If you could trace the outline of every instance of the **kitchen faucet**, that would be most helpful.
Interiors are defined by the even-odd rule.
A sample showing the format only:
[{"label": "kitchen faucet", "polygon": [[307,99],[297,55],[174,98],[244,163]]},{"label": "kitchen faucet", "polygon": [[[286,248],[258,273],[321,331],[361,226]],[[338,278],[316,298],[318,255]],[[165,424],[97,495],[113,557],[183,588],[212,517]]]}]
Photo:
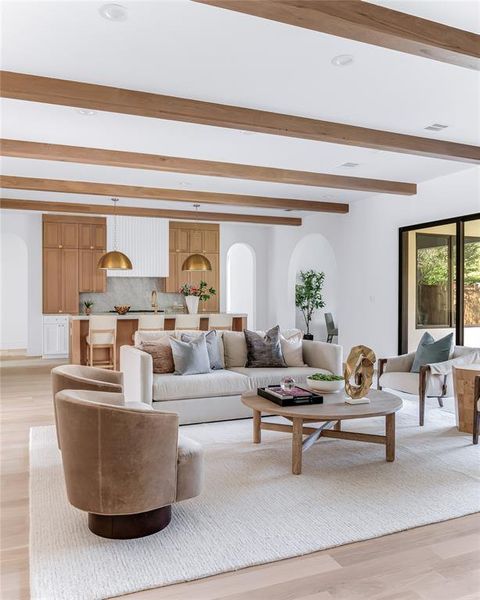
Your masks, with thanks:
[{"label": "kitchen faucet", "polygon": [[151,292],[151,305],[154,310],[155,315],[156,314],[158,310],[157,293],[156,289]]}]

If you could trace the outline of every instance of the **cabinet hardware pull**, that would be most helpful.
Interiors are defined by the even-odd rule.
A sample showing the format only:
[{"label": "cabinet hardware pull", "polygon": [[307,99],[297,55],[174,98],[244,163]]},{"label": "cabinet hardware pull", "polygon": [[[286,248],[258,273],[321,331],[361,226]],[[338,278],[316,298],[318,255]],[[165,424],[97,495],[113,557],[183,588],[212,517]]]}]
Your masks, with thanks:
[{"label": "cabinet hardware pull", "polygon": [[61,245],[57,246],[61,249],[63,246]]},{"label": "cabinet hardware pull", "polygon": [[90,249],[93,249],[95,247],[91,246],[90,245]]}]

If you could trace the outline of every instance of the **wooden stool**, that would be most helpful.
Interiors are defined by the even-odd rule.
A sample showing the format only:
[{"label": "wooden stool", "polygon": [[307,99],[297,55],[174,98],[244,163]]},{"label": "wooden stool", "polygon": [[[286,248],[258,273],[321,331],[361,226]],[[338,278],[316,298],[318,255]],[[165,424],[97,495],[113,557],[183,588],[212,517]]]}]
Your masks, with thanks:
[{"label": "wooden stool", "polygon": [[164,323],[165,319],[164,315],[154,314],[146,314],[138,316],[138,331],[145,331],[164,330]]},{"label": "wooden stool", "polygon": [[209,319],[208,328],[209,330],[213,329],[218,330],[232,330],[233,322],[233,316],[226,314],[222,314],[214,314],[210,315]]},{"label": "wooden stool", "polygon": [[200,330],[200,314],[186,314],[184,315],[176,315],[175,320],[175,330]]},{"label": "wooden stool", "polygon": [[[87,364],[90,366],[99,366],[109,369],[116,369],[116,345],[117,323],[117,317],[108,315],[91,315],[89,318],[89,332],[86,340],[88,353]],[[103,349],[108,351],[108,359],[94,361],[94,349]]]}]

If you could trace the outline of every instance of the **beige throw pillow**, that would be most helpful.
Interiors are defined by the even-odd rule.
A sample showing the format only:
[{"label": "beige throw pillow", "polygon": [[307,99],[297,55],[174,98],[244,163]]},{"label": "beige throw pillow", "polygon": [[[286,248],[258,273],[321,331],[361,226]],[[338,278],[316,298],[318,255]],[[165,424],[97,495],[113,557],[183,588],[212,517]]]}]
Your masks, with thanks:
[{"label": "beige throw pillow", "polygon": [[245,367],[247,360],[247,347],[244,334],[243,332],[225,331],[223,333],[224,354],[225,360],[225,368],[240,367]]},{"label": "beige throw pillow", "polygon": [[139,347],[143,351],[148,353],[152,356],[153,368],[153,373],[160,374],[173,373],[175,369],[174,367],[173,354],[169,338],[165,337],[164,339],[159,339],[154,342],[142,342]]},{"label": "beige throw pillow", "polygon": [[287,367],[302,367],[306,366],[303,360],[303,349],[302,345],[303,337],[303,332],[297,330],[293,333],[286,331],[280,337],[281,347],[284,359]]}]

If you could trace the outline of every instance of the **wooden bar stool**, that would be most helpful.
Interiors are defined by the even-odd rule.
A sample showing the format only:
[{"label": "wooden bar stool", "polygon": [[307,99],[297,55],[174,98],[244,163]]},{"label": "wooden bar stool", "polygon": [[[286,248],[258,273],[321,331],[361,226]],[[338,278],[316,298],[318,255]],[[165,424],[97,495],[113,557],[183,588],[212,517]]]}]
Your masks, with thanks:
[{"label": "wooden bar stool", "polygon": [[138,322],[138,331],[145,331],[164,330],[164,323],[165,319],[164,315],[154,314],[147,314],[143,315],[139,315]]},{"label": "wooden bar stool", "polygon": [[175,330],[200,330],[200,314],[186,314],[184,315],[176,315],[175,320]]},{"label": "wooden bar stool", "polygon": [[[88,354],[87,364],[90,366],[100,366],[107,369],[116,369],[116,346],[117,324],[117,317],[108,315],[91,315],[89,318],[89,332],[86,339]],[[103,360],[94,361],[94,349],[104,349],[108,351],[108,358]]]},{"label": "wooden bar stool", "polygon": [[233,318],[231,315],[223,314],[212,314],[209,318],[208,329],[223,330],[232,330],[233,324]]}]

